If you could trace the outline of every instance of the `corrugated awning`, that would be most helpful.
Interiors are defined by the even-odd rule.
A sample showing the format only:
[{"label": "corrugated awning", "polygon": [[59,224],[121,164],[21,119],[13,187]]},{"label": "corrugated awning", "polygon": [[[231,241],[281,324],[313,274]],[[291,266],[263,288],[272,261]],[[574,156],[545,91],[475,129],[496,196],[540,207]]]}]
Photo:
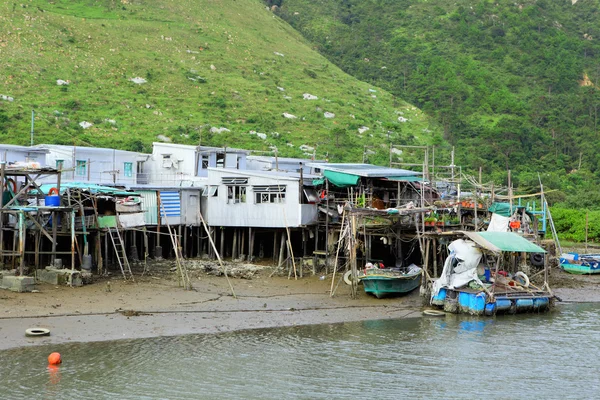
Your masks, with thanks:
[{"label": "corrugated awning", "polygon": [[421,176],[395,176],[391,177],[386,177],[387,180],[405,182],[419,182],[423,181],[423,177]]},{"label": "corrugated awning", "polygon": [[544,249],[529,241],[523,237],[513,232],[469,232],[465,231],[464,234],[479,246],[487,250],[498,253],[499,252],[518,252],[541,253],[545,253]]},{"label": "corrugated awning", "polygon": [[[358,184],[361,175],[347,173],[338,171],[324,170],[323,175],[328,179],[330,183],[338,187],[345,187],[354,186]],[[376,178],[386,179],[394,181],[409,182],[418,182],[422,181],[422,176],[387,176],[383,177],[373,177]],[[314,185],[320,185],[324,183],[324,179],[317,179],[312,181]]]}]

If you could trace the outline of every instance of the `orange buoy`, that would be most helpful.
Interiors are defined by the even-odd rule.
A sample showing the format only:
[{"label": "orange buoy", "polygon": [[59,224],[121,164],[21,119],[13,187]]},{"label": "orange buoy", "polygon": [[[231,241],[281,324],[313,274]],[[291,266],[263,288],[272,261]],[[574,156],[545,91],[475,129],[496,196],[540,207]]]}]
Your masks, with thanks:
[{"label": "orange buoy", "polygon": [[57,365],[61,363],[62,361],[60,353],[56,352],[52,352],[48,357],[48,363],[51,365]]}]

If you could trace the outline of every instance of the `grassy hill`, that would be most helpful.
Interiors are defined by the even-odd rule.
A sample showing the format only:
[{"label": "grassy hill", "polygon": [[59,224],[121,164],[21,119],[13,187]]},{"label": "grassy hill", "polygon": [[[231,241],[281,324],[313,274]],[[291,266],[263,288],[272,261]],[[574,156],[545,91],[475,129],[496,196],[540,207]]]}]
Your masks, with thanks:
[{"label": "grassy hill", "polygon": [[381,87],[411,102],[436,119],[443,128],[444,138],[457,146],[457,163],[475,170],[482,166],[485,174],[499,181],[506,177],[506,169],[511,169],[516,185],[533,188],[538,186],[537,172],[541,173],[547,185],[564,190],[555,200],[568,200],[575,206],[600,208],[600,134],[599,130],[600,84],[600,2],[596,0],[535,0],[515,1],[479,0],[282,0],[276,13],[297,29],[332,61],[357,78]]},{"label": "grassy hill", "polygon": [[[31,110],[35,109],[35,142],[100,146],[149,151],[152,141],[169,140],[178,143],[241,147],[263,150],[276,146],[280,155],[295,156],[312,153],[314,147],[318,158],[329,154],[331,160],[361,161],[364,145],[375,146],[370,161],[386,162],[389,142],[411,144],[442,142],[440,131],[420,110],[377,87],[354,79],[320,55],[293,28],[271,13],[260,0],[214,1],[207,0],[153,1],[131,0],[57,0],[51,1],[32,0],[21,3],[1,2],[0,10],[0,143],[29,144]],[[304,100],[305,93],[319,99]],[[284,113],[290,114],[296,118],[285,118]]]}]

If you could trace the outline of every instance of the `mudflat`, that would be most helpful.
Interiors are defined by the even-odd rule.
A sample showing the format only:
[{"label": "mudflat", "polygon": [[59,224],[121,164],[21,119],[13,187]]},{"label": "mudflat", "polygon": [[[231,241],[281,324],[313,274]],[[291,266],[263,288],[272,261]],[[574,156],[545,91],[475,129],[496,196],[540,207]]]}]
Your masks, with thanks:
[{"label": "mudflat", "polygon": [[[405,296],[386,299],[377,299],[364,293],[360,286],[357,299],[351,299],[350,287],[339,281],[339,274],[334,280],[335,296],[330,296],[332,276],[312,275],[297,279],[271,275],[271,269],[263,269],[250,279],[230,278],[235,292],[234,297],[225,278],[196,271],[191,274],[192,290],[185,290],[179,286],[175,273],[159,273],[136,277],[134,282],[124,280],[120,277],[96,277],[93,283],[75,288],[45,284],[38,285],[36,293],[17,293],[0,290],[0,349],[34,345],[113,340],[204,333],[214,333],[237,330],[311,324],[336,323],[364,320],[421,317],[424,303],[417,290]],[[550,275],[553,292],[566,302],[600,302],[600,276],[571,276],[557,270]],[[24,330],[34,327],[50,329],[50,336],[27,337]]]}]

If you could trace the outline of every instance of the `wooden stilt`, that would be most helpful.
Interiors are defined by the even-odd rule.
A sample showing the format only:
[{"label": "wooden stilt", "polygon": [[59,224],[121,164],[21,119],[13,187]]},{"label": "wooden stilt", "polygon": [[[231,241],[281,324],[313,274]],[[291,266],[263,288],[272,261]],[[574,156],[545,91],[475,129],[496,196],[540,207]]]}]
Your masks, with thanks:
[{"label": "wooden stilt", "polygon": [[238,253],[237,255],[238,247],[237,245],[238,243],[237,239],[238,235],[238,229],[234,227],[233,232],[232,248],[232,252],[231,254],[232,260],[234,260],[238,258]]},{"label": "wooden stilt", "polygon": [[225,236],[226,228],[222,227],[221,226],[220,233],[220,248],[219,253],[220,255],[224,255]]},{"label": "wooden stilt", "polygon": [[282,232],[281,235],[281,239],[279,249],[279,260],[278,265],[280,266],[283,264],[284,260],[284,252],[286,247],[285,232]]},{"label": "wooden stilt", "polygon": [[277,233],[275,230],[273,233],[273,251],[272,256],[273,262],[275,262],[278,252],[278,248]]}]

